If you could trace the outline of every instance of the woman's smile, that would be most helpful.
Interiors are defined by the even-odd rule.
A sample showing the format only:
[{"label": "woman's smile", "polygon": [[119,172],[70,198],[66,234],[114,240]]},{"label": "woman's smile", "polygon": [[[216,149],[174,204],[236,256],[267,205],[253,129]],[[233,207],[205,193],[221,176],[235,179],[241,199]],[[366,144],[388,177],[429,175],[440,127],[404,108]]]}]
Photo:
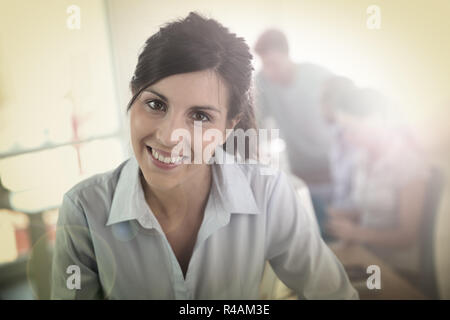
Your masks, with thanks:
[{"label": "woman's smile", "polygon": [[155,149],[149,146],[146,146],[147,154],[148,154],[152,164],[161,169],[163,169],[168,170],[173,169],[183,164],[183,159],[187,158],[186,157],[180,156],[175,157],[171,157],[171,153],[160,150]]}]

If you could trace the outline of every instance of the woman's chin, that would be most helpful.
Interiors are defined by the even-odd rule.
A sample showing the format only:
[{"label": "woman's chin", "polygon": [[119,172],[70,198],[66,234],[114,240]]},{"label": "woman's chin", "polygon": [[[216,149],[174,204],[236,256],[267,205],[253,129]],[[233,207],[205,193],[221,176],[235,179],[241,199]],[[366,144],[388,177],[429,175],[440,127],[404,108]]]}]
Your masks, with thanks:
[{"label": "woman's chin", "polygon": [[162,190],[167,189],[171,189],[179,185],[182,180],[182,176],[179,174],[174,174],[174,172],[169,174],[165,172],[161,172],[157,170],[153,169],[149,169],[144,176],[147,182],[150,187],[160,189]]}]

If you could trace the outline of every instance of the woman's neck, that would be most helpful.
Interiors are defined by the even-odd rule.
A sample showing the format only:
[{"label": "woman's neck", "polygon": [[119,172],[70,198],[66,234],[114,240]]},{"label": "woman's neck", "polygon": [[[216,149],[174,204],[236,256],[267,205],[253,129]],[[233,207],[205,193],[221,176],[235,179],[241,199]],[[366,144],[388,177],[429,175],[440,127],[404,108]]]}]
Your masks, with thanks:
[{"label": "woman's neck", "polygon": [[173,188],[164,190],[151,187],[146,183],[145,179],[141,177],[143,187],[146,201],[161,224],[167,224],[172,225],[185,218],[187,214],[196,213],[201,214],[205,208],[211,186],[212,174],[210,165],[204,165],[201,169],[197,170],[193,178],[189,179]]}]

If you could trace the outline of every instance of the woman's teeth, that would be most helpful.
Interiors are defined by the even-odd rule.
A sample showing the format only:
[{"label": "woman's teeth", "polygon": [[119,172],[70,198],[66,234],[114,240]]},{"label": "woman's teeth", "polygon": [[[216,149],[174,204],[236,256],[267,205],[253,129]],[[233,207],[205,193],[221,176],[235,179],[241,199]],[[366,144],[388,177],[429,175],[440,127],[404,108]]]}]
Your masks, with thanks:
[{"label": "woman's teeth", "polygon": [[180,156],[176,157],[164,157],[164,156],[160,154],[152,148],[152,154],[155,159],[157,159],[162,162],[167,164],[172,163],[179,163],[184,158]]}]

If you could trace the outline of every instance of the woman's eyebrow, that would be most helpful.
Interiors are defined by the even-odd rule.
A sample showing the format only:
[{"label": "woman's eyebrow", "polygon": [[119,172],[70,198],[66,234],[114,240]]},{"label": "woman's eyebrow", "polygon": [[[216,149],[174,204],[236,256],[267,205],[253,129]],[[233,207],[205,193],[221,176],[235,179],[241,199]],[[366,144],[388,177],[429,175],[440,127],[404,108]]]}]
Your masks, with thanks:
[{"label": "woman's eyebrow", "polygon": [[163,100],[164,100],[164,102],[168,103],[169,101],[169,99],[162,94],[155,91],[152,89],[148,88],[143,91],[149,92],[157,96]]},{"label": "woman's eyebrow", "polygon": [[194,106],[190,108],[195,111],[209,110],[214,111],[220,113],[221,113],[221,110],[215,107],[211,106]]}]

